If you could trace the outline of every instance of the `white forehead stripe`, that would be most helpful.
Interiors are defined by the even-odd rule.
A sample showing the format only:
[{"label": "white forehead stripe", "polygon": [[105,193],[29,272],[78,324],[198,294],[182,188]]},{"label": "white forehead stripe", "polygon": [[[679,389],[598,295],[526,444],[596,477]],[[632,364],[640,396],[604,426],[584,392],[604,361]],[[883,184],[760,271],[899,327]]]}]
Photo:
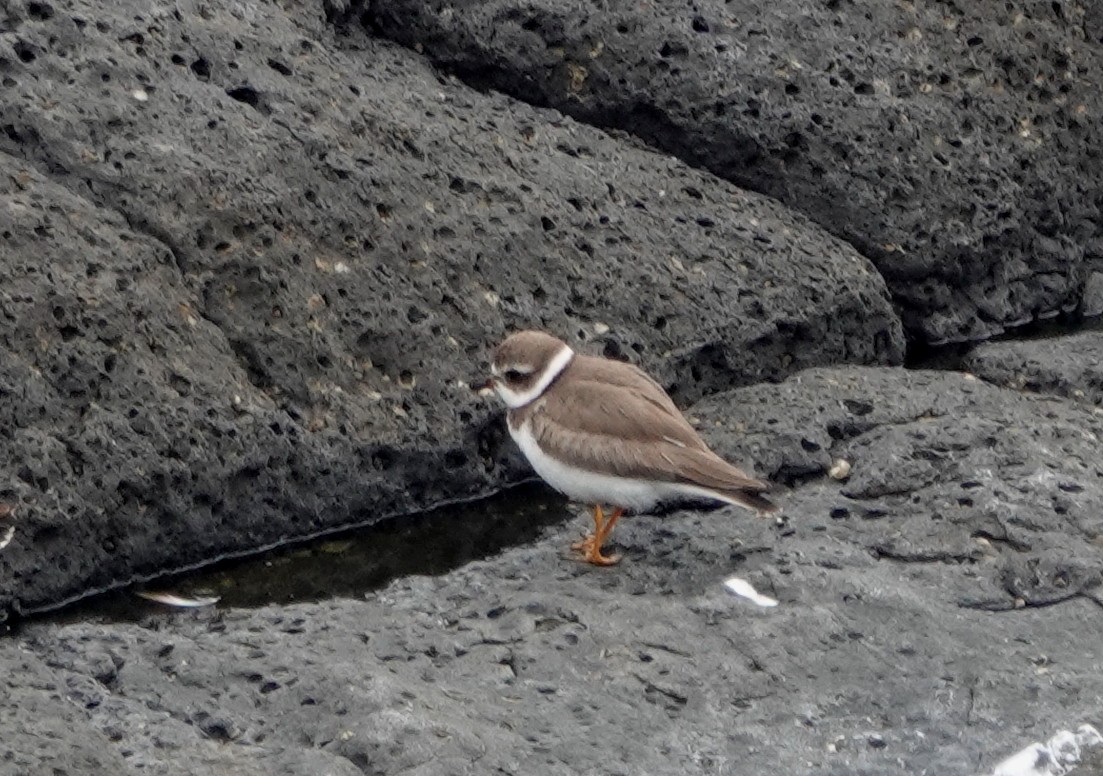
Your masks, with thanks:
[{"label": "white forehead stripe", "polygon": [[568,346],[564,345],[551,361],[541,375],[539,380],[527,390],[522,392],[515,391],[499,381],[495,383],[495,388],[505,403],[511,408],[519,408],[531,402],[540,396],[569,364],[574,355],[574,351]]}]

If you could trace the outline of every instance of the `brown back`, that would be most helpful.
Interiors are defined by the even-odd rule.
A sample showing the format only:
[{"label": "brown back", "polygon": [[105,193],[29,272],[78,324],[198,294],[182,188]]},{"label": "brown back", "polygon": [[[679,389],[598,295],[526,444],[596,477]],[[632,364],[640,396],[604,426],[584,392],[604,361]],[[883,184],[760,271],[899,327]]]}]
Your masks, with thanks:
[{"label": "brown back", "polygon": [[615,361],[578,355],[537,401],[509,413],[509,421],[514,430],[527,420],[532,422],[532,433],[543,449],[557,458],[569,460],[586,469],[617,476],[689,483],[712,489],[762,491],[768,484],[750,477],[713,453],[658,383],[635,366]]}]

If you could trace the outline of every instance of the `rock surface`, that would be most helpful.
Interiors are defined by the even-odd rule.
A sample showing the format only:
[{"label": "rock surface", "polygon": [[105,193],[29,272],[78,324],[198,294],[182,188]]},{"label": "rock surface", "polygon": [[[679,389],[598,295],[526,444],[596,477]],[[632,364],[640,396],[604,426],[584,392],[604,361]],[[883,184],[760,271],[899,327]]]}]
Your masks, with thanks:
[{"label": "rock surface", "polygon": [[599,352],[636,359],[655,371],[681,400],[829,362],[900,363],[903,335],[881,278],[856,251],[779,204],[562,117],[444,79],[413,53],[371,39],[335,39],[318,6],[190,3],[110,3],[76,0],[9,4],[0,33],[4,108],[0,136],[0,289],[2,366],[0,464],[7,473],[0,499],[16,505],[17,531],[0,558],[0,611],[36,609],[94,589],[325,530],[494,490],[521,475],[490,405],[473,397],[465,382],[484,370],[487,351],[510,328],[541,325]]},{"label": "rock surface", "polygon": [[[23,0],[0,5],[0,401],[0,618],[229,554],[490,492],[527,475],[492,405],[469,391],[493,343],[516,326],[548,327],[584,350],[641,362],[667,386],[721,453],[782,484],[783,524],[724,509],[630,518],[616,528],[617,569],[581,567],[564,552],[586,520],[546,497],[479,523],[454,521],[431,542],[406,518],[358,557],[332,541],[308,602],[105,618],[84,610],[19,623],[0,643],[0,774],[202,774],[883,774],[978,773],[1058,729],[1103,722],[1097,637],[1103,618],[1103,478],[1096,373],[1076,358],[1095,338],[980,346],[966,358],[977,376],[846,365],[902,363],[904,323],[916,344],[974,338],[1079,302],[1087,266],[1099,267],[1099,13],[1074,2],[919,6],[849,3],[698,4],[693,12],[619,3],[588,15],[556,4],[248,3]],[[524,101],[475,90],[378,34],[412,43],[477,86],[507,88]],[[399,579],[367,593],[335,577],[350,562]],[[735,574],[780,603],[760,610],[722,587]],[[254,576],[279,578],[289,567],[260,560]]]},{"label": "rock surface", "polygon": [[1040,393],[1060,396],[1095,405],[1103,404],[1103,331],[1089,331],[1068,336],[985,343],[971,350],[964,360],[964,365],[980,377],[994,384]]},{"label": "rock surface", "polygon": [[[36,623],[0,644],[0,660],[28,666],[3,678],[5,695],[33,681],[66,707],[79,749],[52,752],[31,736],[0,742],[0,764],[13,761],[82,774],[88,750],[118,773],[255,773],[266,763],[277,773],[485,774],[490,773],[878,774],[979,773],[1055,729],[1100,721],[1103,678],[1098,669],[1103,480],[1097,453],[1103,420],[1085,406],[994,387],[961,374],[843,368],[811,370],[774,387],[757,386],[720,394],[695,405],[691,414],[717,448],[764,473],[803,484],[782,495],[787,521],[781,525],[730,509],[626,518],[613,535],[624,562],[613,570],[582,566],[563,555],[585,520],[551,529],[542,539],[436,577],[407,577],[364,597],[290,606],[147,616],[133,622]],[[762,610],[725,592],[721,582],[735,574],[780,603]],[[851,476],[841,483],[822,476],[832,457],[851,461]],[[19,709],[31,733],[58,709]]]},{"label": "rock surface", "polygon": [[591,9],[566,0],[392,0],[368,3],[351,18],[418,50],[465,79],[561,110],[589,123],[619,128],[747,188],[777,197],[857,247],[883,272],[913,338],[934,343],[982,338],[1033,318],[1077,305],[1087,274],[1084,259],[1101,256],[1103,111],[1103,49],[1096,2],[885,3],[878,0],[814,3],[803,0],[699,0],[687,5],[616,0]]}]

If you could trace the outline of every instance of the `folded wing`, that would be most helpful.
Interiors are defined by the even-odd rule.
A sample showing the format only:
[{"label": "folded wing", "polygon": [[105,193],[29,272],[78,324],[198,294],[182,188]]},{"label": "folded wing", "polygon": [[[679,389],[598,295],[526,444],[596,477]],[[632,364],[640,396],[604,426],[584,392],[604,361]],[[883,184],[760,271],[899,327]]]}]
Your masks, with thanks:
[{"label": "folded wing", "polygon": [[557,384],[543,396],[544,405],[531,415],[532,432],[541,446],[554,457],[577,461],[585,468],[614,476],[652,479],[666,482],[690,484],[729,495],[752,494],[768,490],[768,483],[751,477],[713,453],[658,385],[638,369],[634,375],[626,371],[613,383],[606,374],[599,380],[588,380],[583,373]]}]

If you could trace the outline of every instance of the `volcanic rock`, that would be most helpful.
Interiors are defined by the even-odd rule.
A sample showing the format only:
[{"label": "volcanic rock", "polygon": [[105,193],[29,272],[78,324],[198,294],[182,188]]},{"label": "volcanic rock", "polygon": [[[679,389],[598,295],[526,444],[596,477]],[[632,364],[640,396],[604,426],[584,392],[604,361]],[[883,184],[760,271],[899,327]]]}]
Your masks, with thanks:
[{"label": "volcanic rock", "polygon": [[1086,260],[1102,256],[1103,146],[1103,51],[1096,4],[977,0],[967,3],[917,3],[700,0],[689,5],[616,0],[588,9],[564,0],[390,0],[361,4],[366,10],[349,17],[414,48],[473,84],[498,89],[539,105],[553,106],[585,122],[623,130],[744,187],[778,198],[860,249],[884,275],[912,338],[929,343],[981,339],[1042,315],[1076,307],[1087,275]]},{"label": "volcanic rock", "polygon": [[964,360],[964,365],[980,377],[994,384],[1040,393],[1060,396],[1096,405],[1103,403],[1103,331],[1087,331],[1070,335],[984,343],[971,350]]},{"label": "volcanic rock", "polygon": [[[75,621],[31,624],[0,646],[5,665],[16,655],[70,698],[72,723],[82,736],[102,736],[98,758],[127,764],[119,773],[193,773],[195,761],[225,772],[256,773],[257,763],[303,763],[337,773],[470,774],[496,773],[878,774],[979,773],[1056,728],[1097,723],[1102,685],[1095,637],[1103,623],[1100,589],[1103,488],[1097,453],[1103,420],[1081,405],[994,387],[962,374],[840,367],[807,371],[777,386],[758,386],[717,394],[690,411],[711,444],[763,474],[799,482],[777,496],[786,517],[780,524],[733,508],[624,518],[611,542],[625,559],[614,569],[579,564],[564,551],[589,519],[551,529],[543,539],[437,576],[408,576],[366,596],[284,606],[141,616],[102,622],[87,614]],[[735,575],[780,603],[763,609],[728,593],[722,583]],[[31,735],[0,744],[22,762],[54,763]],[[841,483],[821,475],[831,456],[852,461],[852,476]],[[54,708],[25,713],[24,730],[47,730]]]},{"label": "volcanic rock", "polygon": [[36,610],[97,589],[332,529],[485,493],[524,476],[492,405],[473,395],[469,384],[485,370],[487,352],[510,328],[544,327],[594,351],[637,360],[656,371],[680,400],[830,362],[898,363],[904,354],[901,328],[880,277],[856,251],[777,203],[548,111],[473,90],[436,72],[414,53],[365,38],[335,38],[319,6],[75,1],[7,5],[0,34],[1,126],[0,289],[0,412],[6,420],[0,448],[0,500],[18,507],[13,542],[0,552],[0,610]]}]

